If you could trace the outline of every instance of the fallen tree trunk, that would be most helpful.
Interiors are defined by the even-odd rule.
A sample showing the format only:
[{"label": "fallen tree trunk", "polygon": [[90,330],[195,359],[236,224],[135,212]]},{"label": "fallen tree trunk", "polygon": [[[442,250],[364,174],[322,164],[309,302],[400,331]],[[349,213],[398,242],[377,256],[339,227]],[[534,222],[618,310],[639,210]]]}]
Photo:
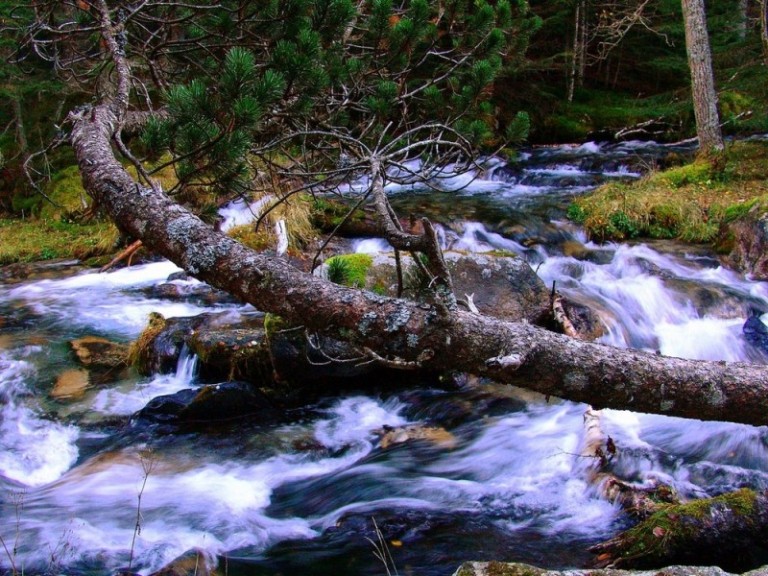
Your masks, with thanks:
[{"label": "fallen tree trunk", "polygon": [[[677,566],[670,566],[659,572],[658,570],[638,571],[607,569],[586,569],[548,570],[526,564],[518,563],[488,562],[466,562],[452,576],[736,576],[717,567]],[[742,576],[764,576],[768,572],[768,567],[763,567],[743,574]]]},{"label": "fallen tree trunk", "polygon": [[580,457],[587,460],[585,475],[590,485],[594,486],[599,495],[610,502],[619,506],[633,517],[643,520],[667,504],[679,504],[674,488],[657,482],[649,486],[638,486],[627,483],[606,470],[616,454],[617,448],[612,438],[604,434],[601,425],[601,413],[590,408],[584,413],[584,439]]},{"label": "fallen tree trunk", "polygon": [[376,353],[370,358],[385,357],[406,367],[462,371],[486,376],[501,382],[515,383],[549,395],[590,403],[596,407],[608,407],[704,419],[726,420],[761,425],[768,423],[768,371],[764,367],[733,363],[684,360],[579,341],[523,323],[510,323],[460,310],[442,315],[435,307],[346,288],[301,272],[284,261],[257,253],[213,229],[163,193],[137,184],[114,157],[109,143],[118,118],[107,104],[70,115],[74,125],[72,140],[86,189],[108,212],[122,231],[141,240],[147,248],[172,260],[197,278],[232,294],[264,311],[276,313],[311,330],[323,331]]},{"label": "fallen tree trunk", "polygon": [[286,262],[251,250],[217,231],[163,193],[157,186],[143,186],[134,181],[113,155],[112,142],[127,114],[131,73],[123,50],[115,35],[122,32],[110,23],[108,11],[103,7],[102,32],[114,60],[117,79],[115,93],[100,104],[71,112],[69,119],[73,126],[71,140],[86,190],[101,205],[124,233],[143,242],[147,248],[168,258],[199,279],[224,290],[266,312],[276,313],[290,322],[354,344],[371,360],[398,367],[461,371],[486,376],[499,382],[514,383],[548,395],[589,403],[597,408],[608,407],[704,419],[727,420],[758,425],[768,424],[768,371],[765,367],[733,363],[691,361],[583,342],[523,323],[512,323],[452,308],[383,297],[369,292],[343,287],[301,272]]},{"label": "fallen tree trunk", "polygon": [[[659,505],[659,509],[644,521],[603,543],[594,546],[589,550],[599,555],[594,565],[602,567],[652,568],[677,563],[716,564],[727,569],[739,570],[753,566],[768,552],[765,548],[768,537],[768,492],[758,493],[745,489],[712,498],[700,499],[684,504]],[[755,558],[754,553],[763,555]]]}]

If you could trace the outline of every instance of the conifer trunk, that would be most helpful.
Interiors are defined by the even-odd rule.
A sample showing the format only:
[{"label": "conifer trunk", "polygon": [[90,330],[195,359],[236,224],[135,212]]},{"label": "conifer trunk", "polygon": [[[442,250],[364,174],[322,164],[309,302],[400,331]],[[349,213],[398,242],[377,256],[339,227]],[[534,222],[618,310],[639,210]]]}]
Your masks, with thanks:
[{"label": "conifer trunk", "polygon": [[715,89],[713,68],[707,28],[704,0],[681,0],[685,24],[686,45],[691,76],[692,94],[697,132],[701,155],[714,159],[722,155],[724,145],[719,120],[717,95]]}]

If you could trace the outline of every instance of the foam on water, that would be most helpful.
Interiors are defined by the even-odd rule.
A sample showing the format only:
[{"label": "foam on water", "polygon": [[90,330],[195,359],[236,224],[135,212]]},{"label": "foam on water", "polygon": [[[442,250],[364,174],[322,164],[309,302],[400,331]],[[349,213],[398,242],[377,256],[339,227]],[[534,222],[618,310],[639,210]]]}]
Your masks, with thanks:
[{"label": "foam on water", "polygon": [[76,460],[78,453],[75,443],[78,437],[78,430],[74,427],[58,423],[44,417],[35,410],[34,405],[28,407],[25,401],[31,391],[27,384],[35,375],[36,369],[32,363],[23,358],[37,349],[32,348],[13,351],[0,350],[0,394],[3,400],[0,410],[0,475],[27,486],[37,486],[53,481],[66,471]]},{"label": "foam on water", "polygon": [[253,202],[249,203],[241,199],[235,200],[223,206],[219,210],[219,214],[222,219],[219,228],[225,232],[230,230],[235,227],[244,225],[254,221],[258,218],[273,199],[269,194]]},{"label": "foam on water", "polygon": [[372,254],[384,252],[392,252],[392,247],[386,240],[379,238],[367,238],[365,239],[360,239],[353,242],[353,251],[357,253],[367,253]]},{"label": "foam on water", "polygon": [[703,316],[686,293],[670,286],[666,279],[674,278],[719,288],[744,299],[759,297],[767,301],[763,287],[721,267],[703,267],[688,259],[683,259],[660,253],[645,245],[602,247],[615,253],[607,264],[598,264],[567,257],[553,257],[546,260],[539,270],[539,275],[550,285],[554,280],[565,293],[575,295],[581,301],[589,301],[595,309],[607,312],[600,316],[607,329],[607,334],[601,338],[602,342],[621,347],[633,347],[659,351],[665,355],[708,360],[747,361],[752,353],[741,335],[741,327],[746,319],[741,316],[721,318]]},{"label": "foam on water", "polygon": [[342,400],[330,412],[334,417],[318,423],[315,430],[315,438],[326,446],[336,449],[352,444],[369,443],[373,436],[373,431],[384,426],[399,426],[407,423],[398,413],[404,407],[396,403],[381,404],[369,398],[363,397],[354,397]]},{"label": "foam on water", "polygon": [[[135,551],[136,566],[144,572],[155,570],[190,548],[199,547],[213,554],[240,549],[263,550],[274,543],[290,538],[311,538],[317,536],[322,520],[310,518],[272,518],[266,512],[276,488],[285,484],[328,475],[349,468],[366,456],[373,448],[374,430],[386,424],[399,425],[406,421],[397,414],[403,406],[395,402],[382,403],[365,397],[346,398],[327,410],[327,417],[314,425],[315,438],[331,449],[344,449],[331,456],[319,458],[311,454],[280,454],[252,462],[247,460],[219,460],[215,451],[190,457],[182,446],[172,452],[152,453],[136,447],[95,457],[74,468],[53,483],[26,494],[25,513],[20,526],[24,546],[21,552],[25,564],[30,567],[44,565],[47,555],[44,543],[55,541],[59,534],[67,531],[69,543],[78,559],[93,557],[114,566],[125,562],[136,518],[136,498],[141,489],[145,473],[149,471],[142,495],[142,524]],[[0,524],[4,536],[16,528],[9,518]]]},{"label": "foam on water", "polygon": [[11,288],[5,295],[8,299],[22,301],[43,318],[45,323],[58,323],[65,326],[85,328],[102,332],[119,334],[123,337],[136,337],[146,325],[150,312],[159,312],[166,317],[189,316],[201,313],[209,309],[200,305],[148,298],[133,291],[159,283],[167,279],[170,274],[181,270],[173,264],[165,261],[120,269],[107,273],[90,272],[59,280],[43,280]]}]

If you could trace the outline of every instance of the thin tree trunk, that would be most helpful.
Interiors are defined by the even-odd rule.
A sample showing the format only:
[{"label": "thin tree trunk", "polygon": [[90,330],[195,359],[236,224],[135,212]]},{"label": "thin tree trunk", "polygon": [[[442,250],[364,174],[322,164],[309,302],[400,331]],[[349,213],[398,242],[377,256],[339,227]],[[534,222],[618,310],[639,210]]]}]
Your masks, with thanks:
[{"label": "thin tree trunk", "polygon": [[24,125],[22,112],[19,97],[15,95],[10,98],[16,122],[16,140],[23,158],[25,161],[29,156],[29,148]]},{"label": "thin tree trunk", "polygon": [[719,120],[717,95],[715,89],[713,68],[706,22],[704,0],[682,0],[682,6],[685,23],[686,45],[691,76],[693,104],[700,150],[704,156],[715,159],[721,156],[724,149],[724,145]]},{"label": "thin tree trunk", "polygon": [[738,15],[737,30],[739,39],[743,41],[746,39],[748,27],[749,0],[739,0],[738,9]]},{"label": "thin tree trunk", "polygon": [[763,59],[766,66],[768,66],[768,0],[761,0],[760,5],[760,31],[763,50]]}]

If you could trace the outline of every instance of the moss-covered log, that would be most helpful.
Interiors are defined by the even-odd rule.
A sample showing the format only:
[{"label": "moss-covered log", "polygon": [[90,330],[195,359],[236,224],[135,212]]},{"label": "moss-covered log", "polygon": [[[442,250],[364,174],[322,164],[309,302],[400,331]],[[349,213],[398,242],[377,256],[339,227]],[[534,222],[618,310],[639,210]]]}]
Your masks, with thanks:
[{"label": "moss-covered log", "polygon": [[737,571],[752,567],[768,554],[768,492],[755,492],[745,488],[737,491],[712,498],[696,500],[685,504],[659,505],[659,509],[645,520],[607,541],[592,547],[591,551],[598,555],[594,565],[601,567],[653,568],[679,563],[710,564]]},{"label": "moss-covered log", "polygon": [[[466,562],[452,576],[732,576],[734,575],[716,567],[678,566],[667,567],[662,570],[636,571],[609,569],[585,569],[549,570],[522,563],[480,562]],[[768,567],[763,568],[745,573],[741,576],[763,576],[767,573]]]}]

